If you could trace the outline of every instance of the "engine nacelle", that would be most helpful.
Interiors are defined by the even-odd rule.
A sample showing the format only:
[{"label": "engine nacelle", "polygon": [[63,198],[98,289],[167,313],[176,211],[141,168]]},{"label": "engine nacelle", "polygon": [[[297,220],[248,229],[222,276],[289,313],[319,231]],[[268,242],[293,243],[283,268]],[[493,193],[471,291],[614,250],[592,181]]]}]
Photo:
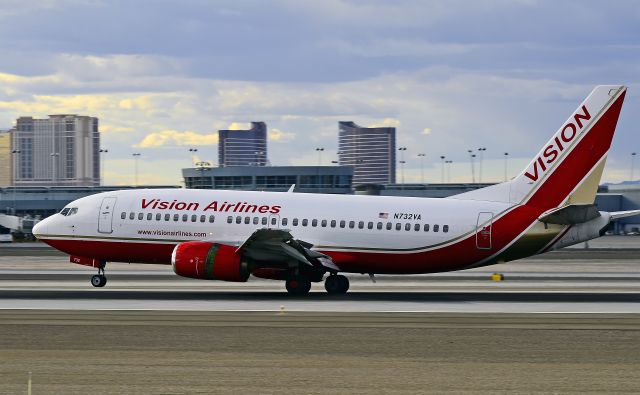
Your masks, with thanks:
[{"label": "engine nacelle", "polygon": [[173,250],[171,262],[175,274],[185,277],[200,279],[217,280],[239,282],[244,282],[248,279],[250,272],[246,263],[242,261],[241,256],[235,252],[235,248],[227,245],[207,242],[195,241],[179,243]]}]

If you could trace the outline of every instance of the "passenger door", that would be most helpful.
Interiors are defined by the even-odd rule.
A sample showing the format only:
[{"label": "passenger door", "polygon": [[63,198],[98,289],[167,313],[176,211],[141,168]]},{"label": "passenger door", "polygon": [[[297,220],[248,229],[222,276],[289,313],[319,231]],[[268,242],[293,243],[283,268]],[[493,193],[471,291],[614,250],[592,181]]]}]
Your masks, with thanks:
[{"label": "passenger door", "polygon": [[492,247],[492,227],[493,213],[489,212],[480,212],[478,215],[476,230],[476,245],[478,249],[485,250],[490,250]]},{"label": "passenger door", "polygon": [[117,198],[115,197],[105,197],[103,200],[100,208],[98,226],[98,233],[113,233],[112,223],[113,219],[114,208]]}]

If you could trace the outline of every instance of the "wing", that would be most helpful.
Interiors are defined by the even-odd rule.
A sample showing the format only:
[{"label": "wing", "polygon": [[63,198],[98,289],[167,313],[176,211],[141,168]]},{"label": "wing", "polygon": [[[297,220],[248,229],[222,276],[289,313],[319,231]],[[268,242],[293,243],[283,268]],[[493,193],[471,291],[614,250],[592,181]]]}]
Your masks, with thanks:
[{"label": "wing", "polygon": [[263,228],[255,231],[236,251],[244,256],[259,262],[286,262],[292,267],[302,264],[317,268],[321,268],[326,271],[339,272],[340,268],[334,264],[330,257],[317,251],[311,250],[312,244],[299,240],[294,239],[289,230],[283,229],[271,229]]},{"label": "wing", "polygon": [[542,214],[538,219],[539,221],[552,224],[573,225],[590,221],[591,220],[600,216],[600,214],[595,205],[591,204],[582,204],[578,205],[570,205],[550,210]]}]

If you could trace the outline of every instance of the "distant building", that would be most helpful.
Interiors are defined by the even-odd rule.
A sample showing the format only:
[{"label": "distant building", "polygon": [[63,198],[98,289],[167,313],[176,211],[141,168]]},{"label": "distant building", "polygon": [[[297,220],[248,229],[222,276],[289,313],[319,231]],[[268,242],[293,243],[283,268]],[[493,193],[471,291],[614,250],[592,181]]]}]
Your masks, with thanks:
[{"label": "distant building", "polygon": [[252,122],[249,130],[219,130],[219,140],[218,149],[219,167],[246,166],[266,166],[267,162],[267,128],[265,122]]},{"label": "distant building", "polygon": [[249,167],[237,167],[215,168],[211,167],[187,168],[182,170],[186,188],[203,189],[225,189],[263,191],[286,191],[295,183],[295,192],[342,194],[348,194],[352,193],[353,168],[349,166],[274,166],[260,167],[253,166]]},{"label": "distant building", "polygon": [[339,126],[339,148],[338,153],[340,165],[354,166],[354,176],[353,181],[354,185],[363,184],[390,184],[395,183],[396,163],[395,157],[396,143],[396,131],[394,127],[362,127],[352,122],[340,121]]},{"label": "distant building", "polygon": [[14,186],[38,186],[42,185],[73,186],[95,186],[100,184],[100,159],[99,155],[100,139],[98,128],[98,119],[94,117],[62,114],[64,115],[50,115],[48,119],[35,119],[31,117],[22,117],[18,118],[15,130],[12,134],[12,147],[17,153],[12,156]]},{"label": "distant building", "polygon": [[11,142],[11,131],[7,130],[0,130],[0,163],[2,164],[0,167],[0,187],[4,187],[8,186],[12,184],[11,173],[11,158],[12,154],[11,153],[12,149]]}]

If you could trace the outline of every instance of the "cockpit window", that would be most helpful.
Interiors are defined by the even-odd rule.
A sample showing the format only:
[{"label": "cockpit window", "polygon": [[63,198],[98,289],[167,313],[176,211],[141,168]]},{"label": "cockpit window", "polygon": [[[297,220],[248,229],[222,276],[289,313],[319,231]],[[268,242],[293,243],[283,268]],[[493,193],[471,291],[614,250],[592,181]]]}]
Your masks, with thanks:
[{"label": "cockpit window", "polygon": [[78,212],[78,208],[70,208],[66,207],[68,208],[63,208],[60,213],[60,214],[64,216],[68,216],[76,214]]}]

